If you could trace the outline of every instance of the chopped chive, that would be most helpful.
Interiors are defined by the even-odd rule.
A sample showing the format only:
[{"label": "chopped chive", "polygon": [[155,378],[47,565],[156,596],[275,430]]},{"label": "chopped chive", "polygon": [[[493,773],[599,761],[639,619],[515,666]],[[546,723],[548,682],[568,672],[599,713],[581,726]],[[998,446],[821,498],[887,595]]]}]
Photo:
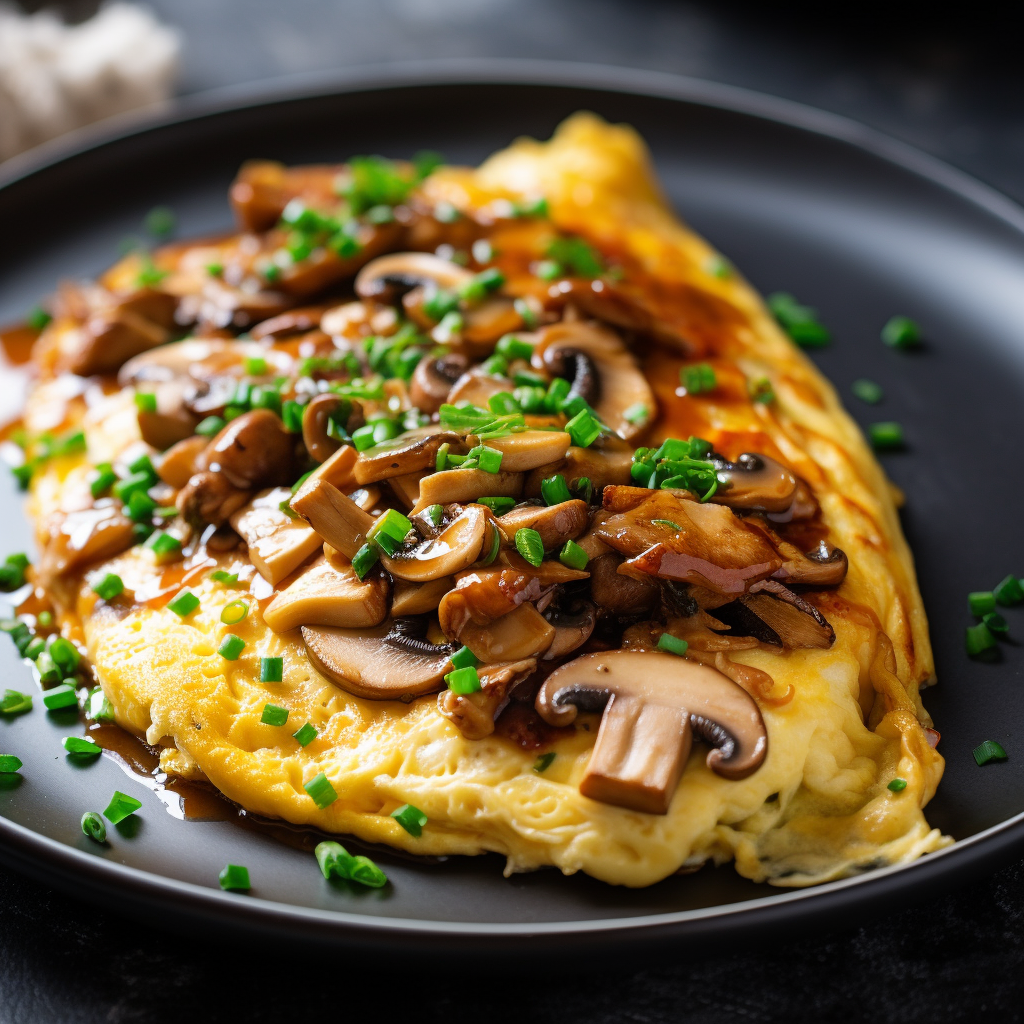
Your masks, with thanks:
[{"label": "chopped chive", "polygon": [[542,280],[547,281],[551,281],[563,275],[563,268],[562,264],[554,260],[546,259],[537,262],[533,266],[533,271],[536,276]]},{"label": "chopped chive", "polygon": [[982,621],[995,636],[1004,636],[1008,634],[1009,629],[1007,620],[1000,614],[996,612],[991,612],[984,615]]},{"label": "chopped chive", "polygon": [[920,326],[913,320],[905,316],[892,316],[883,327],[881,331],[882,339],[887,346],[907,350],[919,345],[921,338]]},{"label": "chopped chive", "polygon": [[242,621],[247,617],[249,610],[249,604],[245,601],[239,598],[230,602],[223,607],[220,618],[222,623],[229,625],[235,625]]},{"label": "chopped chive", "polygon": [[403,543],[412,529],[412,524],[408,518],[394,508],[389,508],[384,514],[380,516],[368,530],[366,535],[368,541],[379,543],[385,538],[392,540],[399,546]]},{"label": "chopped chive", "polygon": [[412,805],[405,804],[391,812],[390,816],[395,819],[404,830],[414,837],[421,837],[423,828],[429,820],[426,814]]},{"label": "chopped chive", "polygon": [[518,313],[527,329],[532,330],[536,329],[539,324],[537,315],[526,300],[522,298],[518,298],[513,301],[513,309]]},{"label": "chopped chive", "polygon": [[229,573],[224,570],[216,570],[209,575],[209,579],[222,584],[224,586],[230,588],[236,586],[239,581],[238,573]]},{"label": "chopped chive", "polygon": [[338,842],[326,841],[316,845],[315,855],[324,878],[329,879],[333,877],[348,881],[357,882],[368,887],[379,888],[387,884],[387,878],[383,871],[370,859],[361,855],[352,855]]},{"label": "chopped chive", "polygon": [[443,516],[444,512],[443,507],[439,504],[435,504],[425,508],[424,513],[435,528],[439,526],[443,520]]},{"label": "chopped chive", "polygon": [[298,742],[301,747],[306,747],[316,738],[318,734],[317,730],[310,722],[306,722],[302,727],[292,734],[294,739]]},{"label": "chopped chive", "polygon": [[481,690],[481,684],[476,667],[467,664],[465,667],[457,668],[443,677],[450,691],[458,695],[467,695]]},{"label": "chopped chive", "polygon": [[42,307],[37,305],[26,315],[26,322],[30,328],[36,331],[42,331],[53,319],[51,315]]},{"label": "chopped chive", "polygon": [[61,636],[54,636],[49,640],[48,649],[50,654],[57,666],[65,676],[72,676],[77,670],[81,660],[81,656],[78,650],[72,642]]},{"label": "chopped chive", "polygon": [[155,414],[157,411],[157,401],[155,393],[135,393],[134,400],[138,411],[142,413]]},{"label": "chopped chive", "polygon": [[1014,606],[1024,603],[1024,589],[1017,578],[1012,575],[1008,575],[992,590],[997,603],[1003,606]]},{"label": "chopped chive", "polygon": [[195,431],[196,434],[207,437],[213,437],[222,430],[225,425],[225,420],[218,416],[212,415],[205,418],[196,426]]},{"label": "chopped chive", "polygon": [[637,403],[627,408],[623,413],[623,417],[628,422],[637,426],[642,426],[647,423],[650,417],[650,409],[646,403]]},{"label": "chopped chive", "polygon": [[80,824],[82,833],[89,838],[96,842],[101,844],[106,841],[106,827],[100,814],[93,811],[89,811],[82,815]]},{"label": "chopped chive", "polygon": [[588,411],[584,410],[577,414],[565,424],[564,430],[570,435],[571,443],[578,447],[588,447],[600,436],[602,429],[600,422]]},{"label": "chopped chive", "polygon": [[[56,685],[60,683],[62,676],[59,668],[49,652],[45,651],[38,654],[35,660],[35,667],[41,685],[45,687]],[[57,701],[61,698],[53,698]]]},{"label": "chopped chive", "polygon": [[482,362],[480,368],[484,373],[495,376],[507,376],[509,367],[507,359],[500,355],[495,353]]},{"label": "chopped chive", "polygon": [[706,261],[704,268],[709,275],[719,279],[725,279],[731,276],[733,272],[733,267],[729,260],[719,254],[715,254]]},{"label": "chopped chive", "polygon": [[476,302],[482,300],[487,294],[500,288],[505,282],[505,275],[496,267],[491,267],[476,274],[457,289],[461,298],[470,302]]},{"label": "chopped chive", "polygon": [[986,740],[973,750],[972,753],[977,765],[982,766],[989,763],[1000,762],[1008,760],[1008,756],[1002,746],[997,742],[993,740]]},{"label": "chopped chive", "polygon": [[379,549],[374,545],[367,543],[362,546],[352,558],[352,566],[354,571],[359,579],[363,580],[379,559]]},{"label": "chopped chive", "polygon": [[877,451],[894,451],[904,448],[904,437],[902,427],[898,422],[891,421],[871,424],[868,428],[869,437],[873,448]]},{"label": "chopped chive", "polygon": [[68,736],[63,739],[62,744],[65,750],[69,755],[80,756],[99,756],[102,752],[102,748],[94,741],[87,737],[80,737]]},{"label": "chopped chive", "polygon": [[86,716],[92,720],[109,723],[114,722],[115,718],[113,707],[101,688],[96,686],[90,693],[86,703]]},{"label": "chopped chive", "polygon": [[454,669],[461,669],[467,667],[476,668],[479,664],[479,660],[467,646],[463,646],[451,656],[451,662]]},{"label": "chopped chive", "polygon": [[559,554],[559,559],[562,564],[570,568],[577,570],[583,570],[589,562],[589,557],[583,548],[570,539],[564,545]]},{"label": "chopped chive", "polygon": [[98,596],[104,600],[109,601],[118,596],[124,591],[124,584],[120,577],[115,574],[107,573],[100,579],[92,584],[91,588]]},{"label": "chopped chive", "polygon": [[818,321],[816,309],[799,303],[791,294],[779,292],[768,296],[768,304],[773,314],[786,332],[801,347],[820,347],[828,344],[830,337],[828,330]]},{"label": "chopped chive", "polygon": [[263,708],[261,719],[261,723],[273,726],[282,726],[286,724],[289,716],[289,709],[268,703]]},{"label": "chopped chive", "polygon": [[509,360],[520,359],[529,362],[532,357],[534,349],[533,345],[514,334],[506,334],[499,339],[494,350],[499,354]]},{"label": "chopped chive", "polygon": [[158,238],[166,238],[171,235],[175,227],[176,219],[172,210],[165,206],[157,206],[150,210],[145,218],[145,227],[148,233]]},{"label": "chopped chive", "polygon": [[283,657],[277,656],[264,656],[260,658],[260,682],[267,683],[279,683],[283,681]]},{"label": "chopped chive", "polygon": [[267,374],[268,370],[267,360],[260,355],[255,357],[246,357],[244,361],[245,373],[250,376],[263,376]]},{"label": "chopped chive", "polygon": [[681,656],[685,654],[688,648],[688,642],[672,635],[666,632],[660,635],[657,645],[658,649],[677,655]]},{"label": "chopped chive", "polygon": [[514,542],[518,552],[527,562],[536,567],[542,563],[544,556],[543,540],[539,532],[530,528],[522,528],[517,531],[514,538]]},{"label": "chopped chive", "polygon": [[44,610],[37,615],[37,622],[39,627],[45,629],[51,627],[54,621],[52,611]]},{"label": "chopped chive", "polygon": [[337,793],[325,773],[321,772],[308,782],[304,784],[304,789],[318,807],[323,810],[337,799]]},{"label": "chopped chive", "polygon": [[77,696],[74,687],[65,683],[47,690],[43,694],[43,702],[47,710],[58,710],[77,705]]},{"label": "chopped chive", "polygon": [[965,646],[967,655],[974,657],[981,655],[997,646],[997,642],[994,636],[986,624],[983,622],[973,626],[966,627]]},{"label": "chopped chive", "polygon": [[102,814],[113,824],[117,824],[133,814],[142,806],[141,801],[119,791],[115,791],[108,806]]},{"label": "chopped chive", "polygon": [[859,399],[867,404],[873,405],[877,404],[883,399],[884,395],[883,389],[876,383],[868,379],[856,379],[851,385],[851,392]]},{"label": "chopped chive", "polygon": [[908,784],[906,780],[901,778],[895,778],[887,784],[887,789],[895,793],[901,792],[906,789]]},{"label": "chopped chive", "polygon": [[0,701],[0,714],[11,716],[28,712],[32,710],[32,696],[10,689],[6,689]]},{"label": "chopped chive", "polygon": [[90,482],[90,492],[94,498],[98,498],[105,494],[117,481],[117,476],[109,463],[95,466],[96,475]]},{"label": "chopped chive", "polygon": [[572,500],[572,496],[570,492],[564,476],[560,474],[556,474],[541,481],[541,495],[545,503],[549,506]]},{"label": "chopped chive", "polygon": [[23,657],[35,661],[38,657],[46,648],[45,640],[41,637],[36,636],[31,639],[22,653]]},{"label": "chopped chive", "polygon": [[973,592],[968,595],[969,610],[973,614],[980,617],[995,610],[996,602],[995,594],[990,591],[988,592]]},{"label": "chopped chive", "polygon": [[676,531],[680,531],[683,529],[679,524],[672,520],[657,518],[659,519],[652,519],[651,522],[653,524],[666,526]]},{"label": "chopped chive", "polygon": [[221,888],[226,891],[249,891],[251,887],[249,872],[246,866],[227,864],[218,875]]},{"label": "chopped chive", "polygon": [[0,754],[0,774],[15,774],[23,767],[23,763],[17,756],[8,754]]},{"label": "chopped chive", "polygon": [[689,395],[703,394],[715,390],[717,386],[717,377],[714,369],[709,363],[701,363],[696,365],[681,368],[679,374],[681,383]]},{"label": "chopped chive", "polygon": [[222,275],[224,271],[224,267],[222,263],[218,262],[214,262],[207,264],[204,268],[207,274],[214,277],[218,277]]},{"label": "chopped chive", "polygon": [[552,764],[556,756],[556,752],[548,752],[538,756],[533,766],[533,771],[539,774],[545,772]]},{"label": "chopped chive", "polygon": [[144,547],[150,551],[158,563],[164,563],[172,560],[180,554],[182,545],[179,539],[163,531],[156,531],[146,540]]},{"label": "chopped chive", "polygon": [[592,482],[589,477],[581,477],[572,485],[577,497],[589,504],[594,496],[595,490]]},{"label": "chopped chive", "polygon": [[509,497],[494,497],[488,496],[476,499],[476,503],[483,505],[491,510],[494,515],[499,517],[512,509],[516,504],[516,499]]},{"label": "chopped chive", "polygon": [[189,590],[185,589],[180,592],[176,597],[167,604],[168,609],[183,619],[192,614],[200,605],[200,599],[193,593]]},{"label": "chopped chive", "polygon": [[226,634],[218,648],[218,654],[226,660],[233,661],[237,660],[246,645],[245,641],[233,634]]},{"label": "chopped chive", "polygon": [[750,382],[749,388],[750,398],[754,403],[765,404],[769,404],[775,401],[776,397],[773,386],[768,377],[760,377]]}]

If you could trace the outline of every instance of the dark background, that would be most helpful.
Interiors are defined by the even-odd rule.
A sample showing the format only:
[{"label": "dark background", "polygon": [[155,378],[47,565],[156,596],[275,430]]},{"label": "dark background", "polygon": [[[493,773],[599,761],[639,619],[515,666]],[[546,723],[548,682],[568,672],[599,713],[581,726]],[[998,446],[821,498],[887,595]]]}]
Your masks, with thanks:
[{"label": "dark background", "polygon": [[[555,963],[534,971],[505,964],[439,964],[424,973],[407,960],[369,964],[336,954],[321,961],[280,948],[245,949],[167,932],[157,919],[144,928],[85,905],[0,870],[0,1022],[36,1022],[262,1021],[369,1013],[383,1019],[596,1022],[898,1021],[1019,1020],[1024,983],[1024,864],[1015,864],[922,906],[897,906],[851,930],[755,939],[740,949],[670,950],[644,964],[618,965],[613,958],[569,971]],[[943,12],[923,5],[855,6],[596,0],[153,0],[149,5],[185,33],[182,92],[364,64],[451,57],[530,57],[593,62],[685,74],[752,88],[854,117],[956,165],[1024,201],[1024,75],[1004,5],[976,4]]]}]

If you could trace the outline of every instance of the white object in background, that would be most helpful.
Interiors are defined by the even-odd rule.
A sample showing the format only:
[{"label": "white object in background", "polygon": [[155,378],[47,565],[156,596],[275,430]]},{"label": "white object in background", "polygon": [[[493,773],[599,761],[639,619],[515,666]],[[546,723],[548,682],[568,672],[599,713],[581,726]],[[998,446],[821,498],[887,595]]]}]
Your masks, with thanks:
[{"label": "white object in background", "polygon": [[160,23],[149,10],[116,1],[82,24],[68,26],[47,11],[26,15],[0,4],[0,161],[65,132],[108,116],[164,100],[170,95],[177,69],[181,41],[178,32]]}]

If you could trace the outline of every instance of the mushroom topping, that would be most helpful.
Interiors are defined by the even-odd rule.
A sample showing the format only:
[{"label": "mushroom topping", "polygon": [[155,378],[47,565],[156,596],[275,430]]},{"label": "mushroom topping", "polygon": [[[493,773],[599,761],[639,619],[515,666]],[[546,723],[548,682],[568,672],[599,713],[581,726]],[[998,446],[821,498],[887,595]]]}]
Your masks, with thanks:
[{"label": "mushroom topping", "polygon": [[223,474],[206,470],[196,472],[178,493],[175,504],[185,520],[191,525],[200,528],[208,524],[220,526],[248,501],[251,492],[234,487]]},{"label": "mushroom topping", "polygon": [[140,408],[136,413],[141,438],[158,451],[164,451],[179,442],[191,438],[199,421],[197,416],[185,407],[184,396],[190,385],[187,381],[181,379],[157,385],[154,392],[156,407],[153,411]]},{"label": "mushroom topping", "polygon": [[491,473],[478,469],[453,469],[429,474],[420,481],[419,499],[412,511],[417,513],[434,504],[468,503],[482,497],[520,497],[523,485],[523,474],[502,471]]},{"label": "mushroom topping", "polygon": [[507,378],[493,375],[478,367],[473,367],[457,379],[448,395],[447,402],[454,404],[467,403],[485,409],[489,407],[489,400],[495,395],[501,393],[512,393],[514,384]]},{"label": "mushroom topping", "polygon": [[433,468],[435,464],[438,450],[443,443],[451,444],[453,453],[463,453],[462,441],[459,435],[451,432],[440,431],[435,427],[426,427],[405,432],[393,440],[379,444],[360,454],[353,471],[355,481],[362,485]]},{"label": "mushroom topping", "polygon": [[57,585],[69,573],[95,561],[111,558],[130,547],[135,541],[132,522],[121,513],[117,505],[112,503],[93,508],[77,510],[65,514],[57,513],[48,520],[48,537],[40,558],[38,582],[45,587]]},{"label": "mushroom topping", "polygon": [[279,633],[302,626],[367,627],[377,626],[387,615],[388,582],[378,573],[360,581],[350,563],[339,558],[329,559],[325,557],[308,568],[287,588],[275,596],[262,615],[269,629]]},{"label": "mushroom topping", "polygon": [[732,508],[775,513],[784,511],[792,504],[797,485],[796,477],[775,460],[761,454],[747,453],[741,454],[735,462],[730,462],[712,453],[707,457],[715,466],[720,485],[714,497],[715,502]]},{"label": "mushroom topping", "polygon": [[713,746],[706,759],[707,767],[726,779],[742,779],[757,769],[767,755],[768,737],[758,706],[745,690],[717,670],[671,654],[622,650],[581,656],[550,674],[538,693],[534,706],[543,719],[551,725],[569,725],[579,711],[604,711],[595,745],[580,785],[580,793],[593,799],[647,813],[666,814],[690,752],[693,734]]},{"label": "mushroom topping", "polygon": [[786,559],[778,570],[773,574],[773,578],[782,581],[787,584],[820,587],[838,586],[844,579],[848,570],[848,558],[842,550],[821,541],[818,548],[806,554],[800,552],[791,545],[784,542],[779,547]]},{"label": "mushroom topping", "polygon": [[584,477],[590,480],[595,492],[599,494],[605,487],[630,484],[633,449],[614,435],[601,437],[588,448],[569,446],[562,462],[555,462],[532,471],[524,486],[524,493],[531,497],[537,497],[541,492],[541,484],[544,479],[558,473],[562,474],[571,487]]},{"label": "mushroom topping", "polygon": [[551,550],[580,535],[588,526],[588,506],[582,500],[573,499],[550,506],[522,505],[512,509],[499,518],[498,524],[509,543],[513,543],[516,532],[524,527],[539,532],[545,550]]},{"label": "mushroom topping", "polygon": [[395,497],[406,509],[410,509],[416,505],[419,500],[421,481],[427,475],[426,471],[389,478],[388,483]]},{"label": "mushroom topping", "polygon": [[347,434],[363,425],[364,419],[361,405],[330,393],[323,393],[312,399],[303,410],[302,421],[302,437],[308,453],[313,460],[322,464],[341,447],[341,440],[337,439],[338,427]]},{"label": "mushroom topping", "polygon": [[332,627],[303,626],[301,631],[309,659],[316,669],[353,695],[367,699],[411,701],[417,696],[438,691],[444,687],[443,676],[451,667],[450,657],[454,649],[452,645],[433,645],[418,633],[417,620],[401,619],[377,627],[352,629]]},{"label": "mushroom topping", "polygon": [[556,629],[537,610],[531,602],[521,604],[507,614],[485,625],[480,625],[466,620],[454,634],[444,631],[449,639],[466,646],[484,663],[520,660],[542,654],[550,647],[556,635]]},{"label": "mushroom topping", "polygon": [[455,290],[472,279],[472,272],[454,263],[429,253],[415,252],[386,254],[373,260],[361,269],[355,280],[355,291],[360,298],[373,300],[386,305],[396,305],[414,289]]},{"label": "mushroom topping", "polygon": [[256,409],[243,414],[230,422],[217,434],[197,460],[198,471],[208,470],[224,476],[231,485],[240,489],[248,489],[288,482],[294,476],[295,446],[293,438],[286,432],[280,419],[268,409]]},{"label": "mushroom topping", "polygon": [[440,356],[425,355],[416,366],[410,384],[410,400],[412,405],[427,415],[431,415],[439,410],[441,405],[448,401],[454,385],[468,369],[468,358],[460,353],[451,352]]},{"label": "mushroom topping", "polygon": [[479,671],[481,690],[467,695],[459,695],[447,688],[438,695],[438,711],[455,724],[467,739],[482,739],[493,733],[496,719],[508,704],[510,694],[516,685],[528,677],[536,668],[536,659],[530,658],[510,663],[483,666]]},{"label": "mushroom topping", "polygon": [[290,488],[281,487],[263,491],[230,517],[230,524],[248,546],[249,558],[263,577],[275,585],[284,579],[313,555],[322,544],[322,538],[304,522],[288,516],[282,509],[282,504],[291,500]]},{"label": "mushroom topping", "polygon": [[621,617],[628,617],[646,614],[654,608],[660,598],[660,587],[653,578],[643,576],[635,578],[619,573],[617,568],[624,563],[622,557],[614,552],[592,559],[587,566],[590,576],[591,597],[602,614]]},{"label": "mushroom topping", "polygon": [[[754,585],[749,593],[740,598],[738,604],[750,614],[738,616],[737,631],[751,635],[765,643],[790,649],[811,648],[829,649],[835,641],[834,629],[817,608],[775,580],[765,580]],[[716,610],[716,615],[725,621],[729,620],[730,609],[736,609],[736,604]]]},{"label": "mushroom topping", "polygon": [[472,505],[465,509],[438,537],[424,540],[408,549],[399,549],[393,556],[381,551],[381,562],[393,576],[414,582],[425,582],[452,575],[465,569],[479,559],[488,531],[489,513],[483,506]]},{"label": "mushroom topping", "polygon": [[[571,438],[565,431],[525,430],[505,437],[488,440],[486,445],[502,453],[501,469],[506,472],[524,472],[548,465],[564,457],[569,448]],[[472,447],[480,443],[478,438],[471,435],[467,443]]]},{"label": "mushroom topping", "polygon": [[176,443],[155,460],[155,467],[158,475],[163,482],[177,489],[184,487],[196,471],[196,462],[200,454],[207,446],[208,438],[198,435],[194,435]]},{"label": "mushroom topping", "polygon": [[400,579],[394,581],[391,615],[396,618],[419,615],[435,611],[444,595],[455,586],[454,577],[443,577],[422,584]]},{"label": "mushroom topping", "polygon": [[550,605],[544,612],[544,618],[555,628],[555,634],[543,657],[545,661],[558,660],[563,658],[586,643],[592,634],[596,624],[596,611],[594,605],[588,601],[578,600],[564,608],[557,604]]},{"label": "mushroom topping", "polygon": [[[593,323],[563,321],[542,329],[532,359],[535,367],[572,380],[571,394],[578,393],[593,406],[600,420],[623,438],[628,439],[638,434],[653,417],[656,410],[656,402],[653,392],[628,349],[613,331]],[[640,409],[648,410],[645,416],[637,414]]]},{"label": "mushroom topping", "polygon": [[366,534],[375,522],[374,518],[327,480],[310,478],[300,489],[291,502],[291,508],[303,519],[330,545],[351,559],[366,541]]}]

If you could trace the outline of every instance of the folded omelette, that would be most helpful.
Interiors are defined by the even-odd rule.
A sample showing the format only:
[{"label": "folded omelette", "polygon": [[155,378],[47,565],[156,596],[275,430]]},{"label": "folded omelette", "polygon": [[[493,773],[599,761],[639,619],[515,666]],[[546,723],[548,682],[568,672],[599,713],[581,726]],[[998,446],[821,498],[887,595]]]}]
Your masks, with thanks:
[{"label": "folded omelette", "polygon": [[33,354],[39,374],[24,417],[27,485],[40,554],[32,582],[64,636],[80,645],[120,724],[159,751],[164,772],[210,785],[249,812],[426,855],[503,853],[509,873],[552,866],[625,886],[648,886],[674,873],[732,860],[743,877],[785,886],[808,885],[919,857],[949,843],[923,816],[944,769],[918,690],[934,677],[926,618],[889,483],[833,391],[730,264],[677,220],[657,185],[644,144],[633,130],[578,113],[544,143],[522,138],[475,169],[443,165],[428,153],[408,163],[361,156],[334,167],[246,163],[230,189],[238,233],[129,254],[96,282],[63,284]]}]

